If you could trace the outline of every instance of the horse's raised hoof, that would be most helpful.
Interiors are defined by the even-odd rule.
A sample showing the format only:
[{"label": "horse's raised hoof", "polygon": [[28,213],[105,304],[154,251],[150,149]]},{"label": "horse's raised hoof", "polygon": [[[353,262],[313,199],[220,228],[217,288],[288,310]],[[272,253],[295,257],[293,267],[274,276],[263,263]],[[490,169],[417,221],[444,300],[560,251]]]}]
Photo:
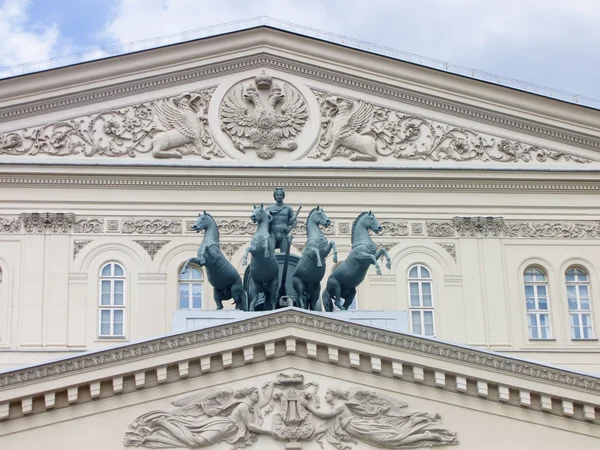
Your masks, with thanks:
[{"label": "horse's raised hoof", "polygon": [[243,258],[242,263],[243,266],[246,266],[247,264],[247,258]]},{"label": "horse's raised hoof", "polygon": [[337,263],[338,261],[337,255],[336,253],[333,257],[333,263]]},{"label": "horse's raised hoof", "polygon": [[382,275],[382,273],[380,269],[379,268],[376,270],[376,274],[378,275]]},{"label": "horse's raised hoof", "polygon": [[391,262],[388,262],[386,265],[387,270],[388,269],[391,269]]}]

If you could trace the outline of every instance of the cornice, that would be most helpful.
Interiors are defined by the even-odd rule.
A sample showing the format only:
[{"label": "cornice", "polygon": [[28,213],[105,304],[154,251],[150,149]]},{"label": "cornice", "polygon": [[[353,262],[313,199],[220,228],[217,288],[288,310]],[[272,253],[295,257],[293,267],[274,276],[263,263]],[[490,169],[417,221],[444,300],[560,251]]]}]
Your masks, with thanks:
[{"label": "cornice", "polygon": [[457,362],[495,371],[569,387],[592,391],[596,393],[600,393],[600,378],[505,356],[413,335],[405,334],[338,320],[330,316],[310,313],[292,308],[288,308],[276,312],[230,323],[158,338],[138,343],[126,345],[108,350],[97,351],[59,361],[36,365],[0,373],[0,389],[25,383],[31,383],[44,378],[97,369],[107,365],[141,359],[151,356],[159,356],[177,349],[183,349],[241,336],[262,330],[293,326],[344,336],[370,344],[376,344],[448,361]]},{"label": "cornice", "polygon": [[[385,191],[456,191],[467,192],[471,191],[530,192],[562,192],[595,193],[600,192],[600,184],[591,180],[587,181],[585,175],[583,181],[554,179],[549,178],[537,180],[526,179],[520,180],[517,175],[512,179],[477,179],[477,177],[457,179],[417,179],[402,179],[401,175],[388,178],[376,173],[372,178],[365,179],[364,177],[347,178],[337,175],[333,177],[324,175],[292,179],[283,179],[279,174],[267,171],[258,178],[245,178],[243,174],[235,178],[214,178],[198,176],[192,178],[188,176],[163,176],[159,175],[149,176],[95,175],[91,174],[86,176],[67,174],[57,176],[30,174],[0,174],[0,185],[33,186],[60,186],[70,188],[101,188],[182,189],[227,189],[234,190],[257,189],[270,189],[283,184],[290,189],[317,191],[327,190],[360,191],[368,190]],[[211,169],[213,176],[217,169]]]},{"label": "cornice", "polygon": [[317,81],[335,85],[404,103],[499,127],[592,150],[600,150],[600,138],[594,135],[580,133],[554,125],[551,126],[538,121],[530,120],[467,104],[463,102],[451,101],[432,95],[403,88],[307,63],[296,61],[262,52],[258,54],[206,65],[200,68],[187,69],[172,73],[149,76],[139,80],[123,82],[119,84],[84,90],[62,96],[42,99],[0,108],[0,123],[5,122],[17,117],[21,118],[39,114],[60,111],[77,106],[92,104],[165,88],[187,84],[194,81],[209,79],[242,71],[260,68],[271,68]]}]

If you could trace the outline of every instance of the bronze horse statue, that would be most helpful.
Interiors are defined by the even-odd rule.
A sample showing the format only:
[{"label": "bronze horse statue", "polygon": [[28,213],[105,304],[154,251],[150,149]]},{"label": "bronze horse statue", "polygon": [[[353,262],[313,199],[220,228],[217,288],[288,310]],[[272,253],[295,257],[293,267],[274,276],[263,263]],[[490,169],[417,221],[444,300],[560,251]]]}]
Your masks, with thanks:
[{"label": "bronze horse statue", "polygon": [[257,224],[257,229],[253,237],[249,247],[245,251],[242,264],[247,266],[247,257],[249,252],[252,256],[250,266],[250,278],[248,288],[249,307],[251,311],[255,310],[259,298],[259,294],[264,294],[264,310],[274,310],[276,306],[279,281],[279,266],[275,254],[275,237],[269,231],[269,226],[272,219],[271,214],[265,209],[263,203],[259,206],[254,206],[254,210],[251,216],[251,220]]},{"label": "bronze horse statue", "polygon": [[[352,248],[347,258],[337,266],[327,280],[326,289],[323,293],[322,299],[323,309],[328,312],[333,311],[332,299],[340,310],[347,310],[352,303],[356,293],[356,288],[364,279],[370,265],[375,265],[378,275],[382,275],[378,260],[384,254],[387,261],[386,268],[391,269],[391,260],[385,248],[378,250],[369,233],[369,229],[377,233],[382,232],[382,227],[370,210],[369,212],[362,212],[353,223],[351,235]],[[345,299],[342,305],[341,299]]]},{"label": "bronze horse statue", "polygon": [[233,298],[237,309],[248,311],[248,306],[247,295],[243,288],[242,280],[238,272],[225,256],[220,249],[218,228],[213,217],[205,211],[199,216],[192,228],[195,232],[205,231],[203,240],[197,252],[197,257],[189,258],[183,267],[182,272],[185,273],[190,263],[206,267],[208,280],[214,289],[214,299],[219,310],[223,308],[223,301]]},{"label": "bronze horse statue", "polygon": [[307,240],[301,257],[296,266],[294,275],[292,280],[294,289],[297,295],[297,303],[300,308],[320,311],[319,299],[320,295],[320,283],[324,276],[326,269],[326,258],[333,248],[333,262],[337,263],[337,249],[333,240],[328,241],[320,227],[321,226],[326,227],[330,225],[330,220],[321,208],[318,206],[311,210],[306,221],[307,235]]}]

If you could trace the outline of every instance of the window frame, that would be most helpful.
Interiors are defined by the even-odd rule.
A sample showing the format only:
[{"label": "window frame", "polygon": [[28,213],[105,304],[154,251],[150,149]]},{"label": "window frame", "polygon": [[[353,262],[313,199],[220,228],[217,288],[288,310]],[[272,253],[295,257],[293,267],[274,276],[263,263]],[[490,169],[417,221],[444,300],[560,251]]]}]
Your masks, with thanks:
[{"label": "window frame", "polygon": [[[590,272],[584,267],[577,265],[569,266],[565,271],[565,285],[570,339],[573,341],[579,341],[596,340],[596,336],[594,328],[591,289]],[[580,287],[585,286],[587,290],[587,298],[588,308],[584,310],[581,306],[583,296],[580,295]],[[576,309],[571,309],[571,298],[569,294],[570,286],[575,287],[576,295],[575,297]],[[567,279],[570,271],[574,271],[575,280],[570,281]],[[589,327],[584,327],[582,317],[587,315]],[[584,329],[590,328],[590,335],[584,338]],[[576,279],[580,276],[577,271],[582,272],[586,279],[582,280]],[[580,337],[575,337],[574,330],[575,326],[578,329]],[[577,325],[573,326],[573,316],[577,316]]]},{"label": "window frame", "polygon": [[[533,341],[551,341],[555,340],[552,327],[551,314],[551,301],[548,271],[543,267],[536,265],[530,265],[524,269],[521,275],[523,284],[524,302],[528,340]],[[529,280],[525,279],[528,275],[534,277],[544,276],[542,281],[537,279]],[[546,309],[540,308],[540,299],[545,297]],[[530,309],[528,303],[528,298],[533,298],[534,307]],[[529,286],[533,288],[533,297],[529,296],[527,291]],[[542,325],[542,317],[546,316],[547,326]],[[540,289],[542,286],[545,291],[545,296],[540,295]],[[535,317],[535,326],[532,326],[530,317]],[[547,329],[547,337],[543,336],[543,329]],[[526,273],[529,271],[536,271],[539,273]],[[532,330],[536,330],[536,335],[533,334]]]},{"label": "window frame", "polygon": [[[408,310],[409,314],[409,320],[411,333],[422,336],[431,337],[436,337],[435,309],[435,305],[433,289],[433,277],[431,269],[426,265],[422,263],[415,263],[410,266],[407,271]],[[411,283],[416,283],[418,287],[419,306],[412,305]],[[431,299],[430,305],[425,305],[424,299],[423,288],[423,284],[429,284],[429,295]],[[413,319],[413,313],[418,313],[420,321],[419,326],[421,332],[415,332],[415,322]],[[432,334],[426,334],[426,325],[432,325]],[[417,278],[411,277],[411,271],[417,267]],[[429,277],[423,277],[422,275],[422,269],[427,270]],[[432,321],[428,324],[425,319],[428,312]]]},{"label": "window frame", "polygon": [[[118,339],[126,337],[126,307],[127,309],[126,282],[127,278],[125,270],[122,264],[116,261],[109,261],[102,265],[99,272],[98,312],[98,330],[97,334],[99,339]],[[121,319],[122,333],[116,334],[114,329],[117,322],[115,319],[116,312],[121,312]],[[122,281],[122,292],[117,292],[114,287],[117,281]],[[103,334],[102,329],[103,323],[109,323],[109,334]],[[114,295],[118,293],[122,294],[122,300],[121,304],[116,304]],[[109,293],[109,304],[103,304],[103,294]],[[103,285],[105,281],[109,281],[109,292],[103,291]],[[103,320],[103,312],[108,310],[109,316],[108,322]],[[109,266],[111,267],[109,275],[103,275],[104,269]],[[115,275],[117,266],[121,269],[122,275]]]},{"label": "window frame", "polygon": [[[191,274],[191,269],[194,269],[198,271],[200,275],[199,279],[188,278],[184,279],[181,278],[183,265],[179,268],[177,280],[177,290],[178,294],[177,299],[177,310],[194,310],[192,311],[204,310],[204,285],[205,277],[204,273],[200,267],[194,264],[190,264],[186,273]],[[182,283],[188,284],[188,307],[183,309],[181,306],[181,287]],[[194,308],[193,306],[193,285],[200,285],[200,308]]]}]

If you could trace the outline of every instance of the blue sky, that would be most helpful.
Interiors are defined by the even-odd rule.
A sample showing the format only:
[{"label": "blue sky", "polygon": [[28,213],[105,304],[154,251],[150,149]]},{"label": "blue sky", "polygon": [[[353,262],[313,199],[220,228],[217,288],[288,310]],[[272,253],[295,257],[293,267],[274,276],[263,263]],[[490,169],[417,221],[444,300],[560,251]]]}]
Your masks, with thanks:
[{"label": "blue sky", "polygon": [[197,0],[0,0],[0,67],[47,59],[90,49],[104,47],[262,15],[268,16],[476,69],[590,97],[600,99],[600,85],[597,81],[600,64],[600,53],[596,50],[600,39],[600,1],[594,0],[376,0],[229,0],[213,1]]}]

